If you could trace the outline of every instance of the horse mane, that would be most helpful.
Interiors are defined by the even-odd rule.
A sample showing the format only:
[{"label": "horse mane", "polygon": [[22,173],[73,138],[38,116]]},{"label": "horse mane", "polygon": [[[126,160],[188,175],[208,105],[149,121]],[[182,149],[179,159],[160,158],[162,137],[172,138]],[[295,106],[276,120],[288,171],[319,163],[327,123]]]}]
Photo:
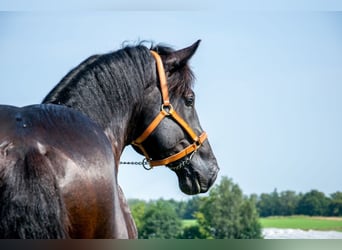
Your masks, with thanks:
[{"label": "horse mane", "polygon": [[[115,114],[119,117],[124,117],[133,101],[139,101],[142,96],[142,90],[148,88],[151,83],[156,81],[155,63],[150,53],[151,49],[156,51],[162,56],[168,56],[174,51],[171,47],[162,45],[151,45],[150,49],[141,43],[134,46],[128,45],[119,50],[101,55],[95,55],[91,56],[82,62],[68,73],[51,91],[44,99],[42,103],[53,103],[67,106],[83,112],[104,127],[107,122],[111,120],[111,116]],[[168,76],[168,81],[170,96],[183,96],[191,91],[194,77],[189,65],[184,65],[171,72]]]}]

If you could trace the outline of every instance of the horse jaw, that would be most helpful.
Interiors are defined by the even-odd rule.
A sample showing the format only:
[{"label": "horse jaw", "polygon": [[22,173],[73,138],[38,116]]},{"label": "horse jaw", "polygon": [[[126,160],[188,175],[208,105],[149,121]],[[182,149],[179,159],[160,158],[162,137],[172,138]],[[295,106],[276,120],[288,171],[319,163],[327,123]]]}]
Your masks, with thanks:
[{"label": "horse jaw", "polygon": [[[182,168],[175,170],[173,170],[176,174],[178,178],[179,183],[179,187],[183,193],[187,194],[188,195],[193,195],[201,193],[206,193],[212,185],[216,179],[218,171],[213,171],[212,173],[208,174],[203,174],[198,171],[197,172],[191,163],[188,164]],[[210,168],[205,168],[208,169]]]}]

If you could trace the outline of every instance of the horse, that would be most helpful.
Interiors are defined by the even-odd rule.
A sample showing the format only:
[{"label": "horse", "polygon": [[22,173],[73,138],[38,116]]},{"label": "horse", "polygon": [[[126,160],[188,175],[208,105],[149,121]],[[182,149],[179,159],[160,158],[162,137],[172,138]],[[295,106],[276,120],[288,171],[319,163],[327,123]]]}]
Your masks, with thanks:
[{"label": "horse", "polygon": [[207,192],[216,179],[219,169],[217,162],[208,140],[207,135],[201,127],[195,107],[195,95],[193,89],[194,76],[188,62],[199,46],[200,40],[190,46],[179,50],[163,45],[153,45],[149,48],[143,44],[125,46],[119,50],[103,54],[90,56],[73,69],[47,94],[42,103],[23,107],[0,105],[0,238],[107,238],[126,239],[137,238],[137,230],[126,200],[117,180],[121,154],[126,146],[131,145],[137,152],[145,157],[142,165],[148,169],[160,166],[166,166],[177,175],[181,191],[190,195]]}]

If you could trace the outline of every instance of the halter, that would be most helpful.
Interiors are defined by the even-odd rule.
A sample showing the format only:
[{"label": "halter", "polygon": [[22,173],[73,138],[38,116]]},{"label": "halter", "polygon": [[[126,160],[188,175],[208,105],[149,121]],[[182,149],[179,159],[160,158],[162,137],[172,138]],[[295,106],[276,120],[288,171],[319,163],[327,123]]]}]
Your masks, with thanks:
[{"label": "halter", "polygon": [[[168,88],[167,84],[165,71],[163,65],[161,58],[157,52],[151,51],[152,55],[156,61],[162,96],[163,102],[161,106],[161,110],[155,118],[140,136],[132,142],[132,145],[137,146],[141,150],[145,157],[142,164],[146,169],[151,169],[156,166],[160,166],[169,164],[177,161],[189,155],[190,155],[190,159],[187,159],[186,163],[191,159],[193,155],[202,145],[207,138],[206,132],[202,132],[202,134],[198,136],[196,134],[186,121],[183,120],[174,109],[169,100]],[[154,160],[150,157],[145,149],[142,144],[151,134],[158,126],[162,120],[167,117],[171,117],[174,121],[178,123],[181,128],[185,130],[192,140],[194,142],[179,152],[160,160]],[[178,169],[186,165],[183,161],[177,166],[171,169]],[[145,167],[145,163],[148,163],[150,167],[148,168]]]}]

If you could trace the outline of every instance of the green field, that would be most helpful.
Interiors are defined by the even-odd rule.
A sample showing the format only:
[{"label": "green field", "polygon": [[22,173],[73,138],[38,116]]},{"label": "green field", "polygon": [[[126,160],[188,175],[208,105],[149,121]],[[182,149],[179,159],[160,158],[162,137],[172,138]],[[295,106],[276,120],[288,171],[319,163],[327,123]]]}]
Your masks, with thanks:
[{"label": "green field", "polygon": [[309,230],[330,231],[328,230],[338,231],[342,232],[342,217],[320,217],[298,216],[289,216],[287,217],[274,217],[260,218],[260,222],[263,228],[287,228],[296,229]]},{"label": "green field", "polygon": [[185,220],[182,220],[183,227],[187,227],[191,226],[196,225],[197,221],[194,219],[189,219]]},{"label": "green field", "polygon": [[[308,230],[331,231],[329,230],[342,232],[342,217],[320,217],[298,216],[290,216],[286,217],[275,217],[259,218],[260,222],[263,228],[284,228],[290,229],[288,228],[295,229]],[[196,224],[196,220],[183,220],[183,227],[191,226]]]}]

